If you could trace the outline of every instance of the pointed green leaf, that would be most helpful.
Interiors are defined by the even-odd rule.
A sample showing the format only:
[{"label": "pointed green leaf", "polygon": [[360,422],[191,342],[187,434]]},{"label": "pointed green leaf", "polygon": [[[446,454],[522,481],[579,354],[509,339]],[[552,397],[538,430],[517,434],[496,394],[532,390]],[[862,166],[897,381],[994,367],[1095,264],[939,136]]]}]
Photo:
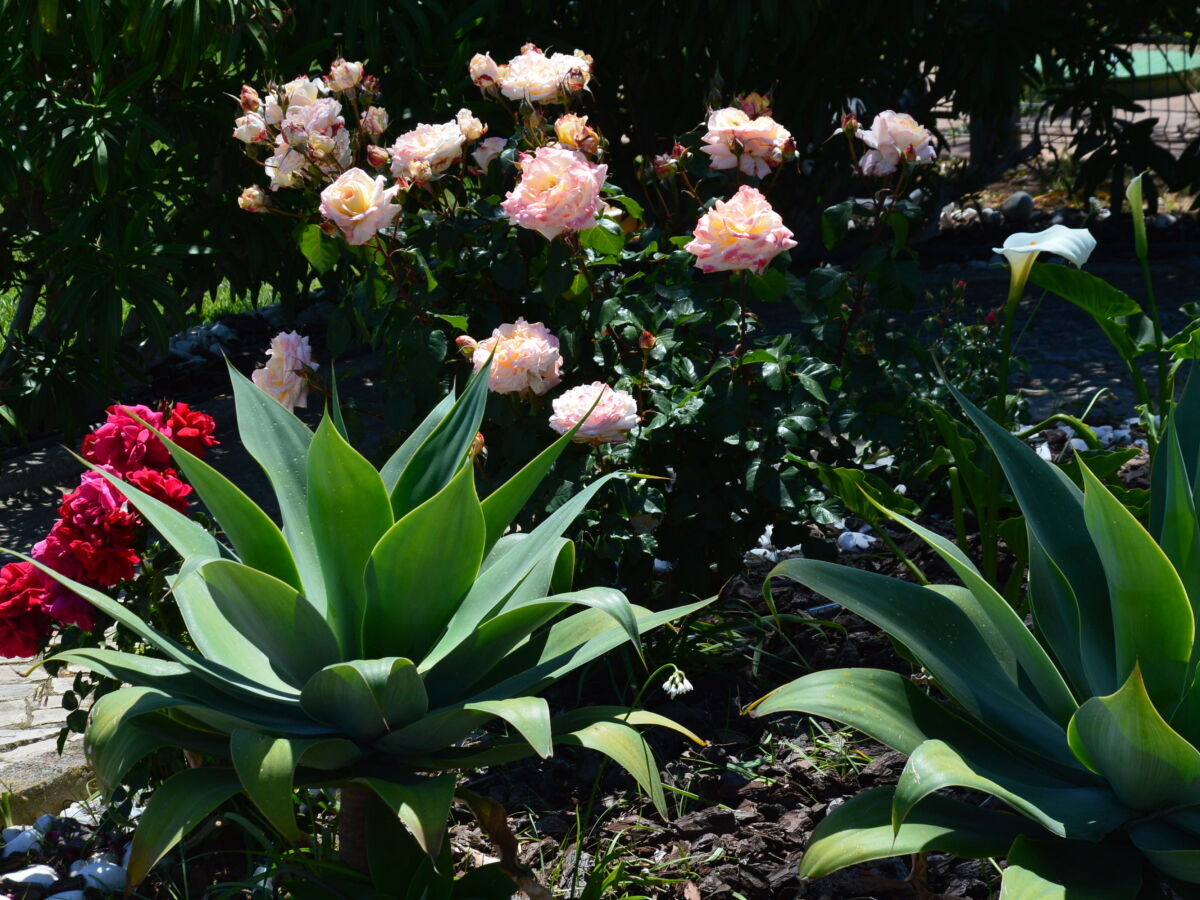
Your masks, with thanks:
[{"label": "pointed green leaf", "polygon": [[586,421],[585,415],[576,426],[557,440],[483,500],[482,507],[487,526],[487,536],[485,548],[490,550],[523,508],[570,441],[579,425]]},{"label": "pointed green leaf", "polygon": [[1068,736],[1071,748],[1084,764],[1105,778],[1118,798],[1132,809],[1148,811],[1200,802],[1200,752],[1170,727],[1152,703],[1139,669],[1135,667],[1125,684],[1113,695],[1091,698],[1081,706],[1069,725]]},{"label": "pointed green leaf", "polygon": [[547,758],[552,754],[552,731],[549,705],[542,697],[518,697],[505,700],[483,701],[465,704],[464,709],[486,713],[502,719],[518,731],[540,757]]},{"label": "pointed green leaf", "polygon": [[371,788],[401,819],[427,854],[435,857],[440,850],[447,825],[447,820],[454,797],[456,778],[452,775],[441,775],[433,777],[405,776],[397,773],[395,777],[361,777],[354,780]]},{"label": "pointed green leaf", "polygon": [[1114,652],[1112,615],[1100,558],[1088,534],[1084,521],[1082,494],[1058,468],[1042,459],[1028,446],[992,420],[952,387],[948,388],[981,432],[997,457],[1029,526],[1031,545],[1036,541],[1073,590],[1079,608],[1081,643],[1080,657],[1091,693],[1108,693],[1120,683],[1113,664]]},{"label": "pointed green leaf", "polygon": [[1048,782],[1032,767],[1026,773],[1014,774],[1011,770],[1003,774],[978,771],[948,744],[939,740],[929,740],[918,747],[909,758],[896,787],[892,817],[893,827],[897,832],[914,807],[935,792],[950,787],[962,787],[994,796],[1041,825],[1055,835],[1083,840],[1097,840],[1119,827],[1134,815],[1131,811],[1121,805],[1107,788],[1075,786],[1064,782]]},{"label": "pointed green leaf", "polygon": [[400,728],[416,721],[426,714],[429,704],[425,686],[411,659],[390,657],[376,661],[382,665],[380,671],[387,670],[380,683],[378,678],[367,677],[377,697],[389,729]]},{"label": "pointed green leaf", "polygon": [[[1191,486],[1194,494],[1200,468],[1200,378],[1193,373],[1186,381],[1180,397],[1172,409],[1166,423],[1168,429],[1175,433],[1185,466],[1187,484]],[[1151,468],[1151,532],[1161,541],[1163,534],[1163,523],[1166,506],[1166,478],[1169,470],[1168,466],[1160,464]]]},{"label": "pointed green leaf", "polygon": [[473,467],[463,466],[447,486],[394,524],[372,549],[365,568],[366,613],[364,632],[365,653],[369,656],[398,655],[418,660],[433,646],[475,580],[483,557],[485,534],[484,517],[475,491]]},{"label": "pointed green leaf", "polygon": [[1075,764],[1065,744],[1063,729],[1019,690],[1006,674],[972,622],[955,604],[933,590],[872,573],[816,560],[795,559],[782,562],[770,572],[763,592],[768,592],[774,578],[782,576],[800,582],[879,626],[906,647],[929,669],[942,690],[955,699],[974,719],[984,721],[1027,750],[1069,766]]},{"label": "pointed green leaf", "polygon": [[1086,488],[1084,506],[1085,522],[1099,552],[1109,588],[1117,654],[1118,672],[1123,679],[1139,665],[1148,691],[1156,705],[1168,715],[1183,695],[1195,633],[1195,622],[1185,588],[1169,559],[1139,522],[1083,464],[1080,469]]},{"label": "pointed green leaf", "polygon": [[325,587],[313,531],[309,522],[306,462],[313,434],[300,420],[227,362],[234,396],[240,437],[247,451],[262,467],[274,490],[282,517],[284,534],[300,575],[305,595],[318,611],[326,611]]},{"label": "pointed green leaf", "polygon": [[[1176,426],[1177,416],[1171,415],[1158,448],[1154,470],[1164,470],[1162,510],[1158,543],[1181,580],[1192,611],[1193,623],[1200,617],[1200,537],[1194,493]],[[1194,676],[1200,652],[1200,642],[1193,645],[1188,671],[1188,680]]]},{"label": "pointed green leaf", "polygon": [[893,787],[879,787],[859,794],[838,807],[819,824],[801,861],[799,873],[802,878],[819,878],[844,867],[889,857],[929,851],[944,852],[967,858],[1002,857],[1019,834],[1045,834],[1041,827],[1018,815],[983,808],[936,794],[917,807],[898,833],[894,833],[891,824]]},{"label": "pointed green leaf", "polygon": [[433,430],[411,457],[401,473],[391,494],[391,501],[395,518],[399,519],[437,493],[447,484],[463,463],[479,429],[487,399],[488,381],[491,364],[490,358],[488,364],[472,376],[462,394],[446,416]]},{"label": "pointed green leaf", "polygon": [[380,471],[381,476],[390,496],[406,467],[423,443],[448,414],[456,401],[452,390],[435,407],[391,456]]},{"label": "pointed green leaf", "polygon": [[1195,809],[1173,812],[1158,819],[1133,825],[1129,830],[1129,835],[1135,846],[1160,872],[1191,885],[1200,884],[1200,816]]},{"label": "pointed green leaf", "polygon": [[1147,172],[1143,171],[1130,180],[1126,188],[1126,198],[1129,203],[1134,232],[1135,252],[1140,262],[1145,263],[1148,257],[1148,244],[1145,220],[1142,179]]},{"label": "pointed green leaf", "polygon": [[339,435],[331,420],[326,416],[310,444],[307,461],[307,499],[310,522],[326,588],[327,606],[325,618],[347,657],[361,656],[366,596],[363,573],[373,548],[393,524],[388,496],[378,472]]},{"label": "pointed green leaf", "polygon": [[1100,277],[1071,266],[1035,262],[1030,273],[1029,280],[1081,308],[1099,322],[1138,314],[1143,311],[1135,300]]},{"label": "pointed green leaf", "polygon": [[162,746],[162,742],[151,734],[139,728],[133,720],[152,711],[168,708],[180,702],[162,691],[146,687],[125,687],[104,695],[92,706],[85,738],[85,749],[102,792],[108,798],[121,783],[123,778],[134,765],[147,755]]},{"label": "pointed green leaf", "polygon": [[1020,835],[1014,842],[1007,855],[1007,866],[1004,870],[1000,900],[1134,900],[1139,896],[1142,880],[1142,863],[1127,845],[1113,841],[1096,844],[1077,841],[1032,840]]},{"label": "pointed green leaf", "polygon": [[313,741],[305,741],[242,730],[232,732],[230,740],[231,759],[243,789],[275,829],[288,841],[300,841],[303,835],[296,821],[293,798],[293,776],[300,758]]},{"label": "pointed green leaf", "polygon": [[201,567],[198,574],[207,583],[216,606],[228,621],[259,648],[282,677],[299,689],[317,670],[340,660],[338,643],[322,616],[290,585],[266,573],[229,560],[216,560]]},{"label": "pointed green leaf", "polygon": [[143,880],[156,863],[178,843],[183,836],[238,792],[242,787],[233,769],[204,767],[184,770],[173,775],[155,790],[140,819],[133,841],[127,869],[130,887],[135,887]]},{"label": "pointed green leaf", "polygon": [[606,755],[628,772],[649,796],[660,816],[667,818],[665,799],[657,762],[647,742],[635,729],[624,723],[612,720],[603,719],[564,733],[555,728],[554,743],[572,746],[581,746]]}]

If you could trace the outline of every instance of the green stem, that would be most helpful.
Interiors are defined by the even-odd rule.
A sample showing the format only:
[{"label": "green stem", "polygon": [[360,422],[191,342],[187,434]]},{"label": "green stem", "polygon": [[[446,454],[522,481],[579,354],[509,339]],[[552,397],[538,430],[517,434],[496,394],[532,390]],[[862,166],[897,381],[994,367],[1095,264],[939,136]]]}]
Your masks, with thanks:
[{"label": "green stem", "polygon": [[[1165,417],[1172,398],[1169,396],[1168,387],[1170,380],[1168,376],[1168,360],[1164,345],[1164,339],[1160,315],[1157,305],[1148,255],[1139,254],[1147,303],[1153,327],[1156,352],[1156,363],[1158,386],[1158,412]],[[1130,360],[1131,368],[1136,368]],[[1152,407],[1150,412],[1156,411]]]},{"label": "green stem", "polygon": [[929,585],[930,582],[922,570],[896,543],[893,538],[891,538],[881,526],[876,532],[881,539],[901,560],[918,581],[921,585]]},{"label": "green stem", "polygon": [[1054,414],[1041,422],[1023,430],[1015,435],[1018,439],[1024,439],[1051,425],[1052,423],[1060,421],[1068,424],[1078,432],[1091,450],[1103,449],[1102,445],[1092,429],[1078,418],[1065,414]]},{"label": "green stem", "polygon": [[964,511],[964,501],[958,466],[952,466],[949,470],[950,483],[955,523],[956,542],[963,554],[969,554]]}]

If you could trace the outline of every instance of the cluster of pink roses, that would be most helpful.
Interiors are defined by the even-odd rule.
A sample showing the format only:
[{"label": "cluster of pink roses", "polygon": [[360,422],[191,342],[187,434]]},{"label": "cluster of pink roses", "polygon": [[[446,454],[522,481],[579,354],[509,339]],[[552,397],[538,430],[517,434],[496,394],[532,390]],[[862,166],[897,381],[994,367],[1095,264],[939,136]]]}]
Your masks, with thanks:
[{"label": "cluster of pink roses", "polygon": [[926,164],[935,160],[937,155],[932,134],[910,115],[889,110],[885,110],[876,115],[870,129],[863,129],[852,115],[845,118],[841,130],[863,141],[869,149],[864,153],[859,161],[860,170],[867,176],[883,176],[895,172],[903,162]]},{"label": "cluster of pink roses", "polygon": [[[59,508],[59,519],[30,555],[38,563],[79,583],[98,588],[108,588],[133,578],[145,529],[144,522],[118,489],[98,471],[88,470],[73,491],[65,494]],[[204,457],[207,448],[216,444],[212,418],[179,402],[158,412],[145,406],[111,406],[105,422],[83,439],[82,456],[110,475],[124,480],[156,499],[182,512],[186,507],[192,488],[178,477],[165,444],[143,421],[198,457]],[[85,599],[62,586],[29,562],[16,562],[0,567],[0,657],[27,657],[38,653],[56,623],[92,630],[95,613]]]},{"label": "cluster of pink roses", "polygon": [[575,50],[573,56],[561,53],[546,54],[534,44],[528,43],[521,48],[521,53],[506,64],[497,64],[489,54],[476,54],[469,62],[469,74],[473,82],[486,94],[493,96],[500,95],[512,101],[542,104],[562,103],[586,88],[591,78],[593,59],[581,50]]},{"label": "cluster of pink roses", "polygon": [[712,112],[709,117],[701,151],[711,156],[710,167],[717,170],[737,169],[752,177],[763,178],[773,169],[795,155],[796,147],[791,134],[771,117],[767,99],[757,94],[750,94],[740,106],[720,109]]},{"label": "cluster of pink roses", "polygon": [[[519,317],[515,323],[501,325],[486,339],[478,341],[466,335],[457,339],[458,346],[471,357],[476,372],[481,370],[489,358],[493,360],[489,378],[489,389],[500,394],[512,393],[542,396],[561,382],[562,360],[558,338],[540,322],[530,323]],[[572,439],[577,442],[595,445],[622,442],[638,422],[637,404],[631,394],[598,382],[569,389],[552,402],[553,414],[548,424],[561,435],[582,422]]]}]

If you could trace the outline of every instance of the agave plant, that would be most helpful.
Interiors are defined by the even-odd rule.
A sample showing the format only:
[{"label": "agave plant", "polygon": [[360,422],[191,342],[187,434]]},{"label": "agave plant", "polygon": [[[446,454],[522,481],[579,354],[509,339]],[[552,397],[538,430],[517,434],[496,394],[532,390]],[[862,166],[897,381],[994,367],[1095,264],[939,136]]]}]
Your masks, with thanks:
[{"label": "agave plant", "polygon": [[[448,811],[456,796],[457,770],[551,753],[556,745],[580,745],[606,754],[630,772],[662,811],[664,794],[652,753],[635,726],[654,724],[691,732],[650,712],[613,707],[581,708],[555,715],[539,693],[561,677],[647,630],[699,609],[706,601],[655,613],[633,605],[614,588],[571,589],[573,546],[561,533],[612,475],[596,480],[529,532],[506,533],[513,519],[570,439],[567,433],[481,502],[470,454],[486,401],[487,369],[475,375],[457,400],[448,395],[379,471],[347,443],[334,401],[315,432],[230,367],[241,439],[270,479],[282,518],[282,528],[216,470],[167,440],[172,453],[223,532],[225,544],[192,520],[109,476],[184,560],[169,583],[194,649],[149,627],[113,599],[45,570],[143,639],[162,656],[135,655],[104,649],[77,649],[55,656],[130,684],[97,701],[84,741],[102,788],[112,791],[134,763],[159,747],[181,747],[217,761],[178,772],[153,792],[134,839],[128,874],[135,885],[191,826],[243,791],[282,837],[300,840],[292,793],[297,786],[340,785],[344,815],[382,801],[432,859],[441,855]],[[510,732],[462,743],[495,719]],[[480,798],[467,794],[477,811],[495,815]]]},{"label": "agave plant", "polygon": [[[795,710],[842,722],[909,756],[897,786],[869,790],[841,806],[821,823],[802,862],[801,874],[816,877],[845,866],[899,854],[936,850],[974,858],[1007,857],[1001,898],[1077,897],[1092,900],[1200,895],[1200,646],[1195,637],[1200,592],[1200,532],[1196,510],[1200,456],[1200,379],[1192,379],[1165,431],[1153,475],[1149,531],[1080,461],[1081,487],[962,398],[957,398],[997,455],[1025,517],[1029,545],[1028,602],[1034,625],[1028,626],[954,544],[898,514],[891,517],[919,535],[951,568],[962,584],[923,586],[816,560],[787,560],[771,573],[806,585],[884,629],[918,661],[926,677],[920,683],[888,670],[850,669],[816,672],[782,687],[753,704],[753,716]],[[991,795],[984,803],[940,793],[950,787]]]}]

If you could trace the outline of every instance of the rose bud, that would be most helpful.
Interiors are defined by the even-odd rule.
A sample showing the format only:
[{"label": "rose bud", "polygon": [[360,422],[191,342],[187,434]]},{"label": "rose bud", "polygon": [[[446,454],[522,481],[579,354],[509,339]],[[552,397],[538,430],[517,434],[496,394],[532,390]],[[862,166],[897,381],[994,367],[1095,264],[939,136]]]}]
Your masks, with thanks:
[{"label": "rose bud", "polygon": [[522,46],[520,51],[522,55],[533,53],[541,54],[542,50],[535,44],[531,42],[527,42]]},{"label": "rose bud", "polygon": [[240,93],[239,102],[241,107],[244,112],[257,112],[261,106],[261,100],[257,91],[252,87],[248,85],[243,85]]},{"label": "rose bud", "polygon": [[376,145],[369,145],[366,152],[367,160],[370,165],[375,168],[383,168],[389,165],[392,159],[390,151],[388,148]]},{"label": "rose bud", "polygon": [[670,156],[663,154],[658,154],[653,157],[652,166],[655,176],[664,180],[670,178],[674,175],[676,170],[677,160]]},{"label": "rose bud", "polygon": [[308,136],[307,148],[308,154],[315,159],[323,159],[330,155],[336,148],[336,141],[331,137],[322,133],[313,133]]},{"label": "rose bud", "polygon": [[676,160],[682,159],[688,155],[688,149],[678,142],[677,141],[673,146],[671,153],[671,157]]},{"label": "rose bud", "polygon": [[468,452],[468,458],[474,459],[484,453],[486,446],[484,438],[481,432],[477,433]]},{"label": "rose bud", "polygon": [[656,346],[657,340],[655,336],[647,330],[643,330],[643,331],[639,338],[639,346],[643,351],[648,352]]},{"label": "rose bud", "polygon": [[860,125],[855,115],[851,113],[841,115],[841,130],[851,136],[856,136],[860,129]]},{"label": "rose bud", "polygon": [[381,107],[372,106],[363,112],[360,118],[360,124],[363,131],[372,135],[382,134],[388,128],[389,120],[387,110]]},{"label": "rose bud", "polygon": [[319,226],[325,235],[332,236],[338,233],[338,229],[336,224],[328,220],[324,220]]},{"label": "rose bud", "polygon": [[267,211],[267,194],[259,185],[252,185],[242,191],[238,199],[238,205],[242,210],[253,213],[262,213]]}]

